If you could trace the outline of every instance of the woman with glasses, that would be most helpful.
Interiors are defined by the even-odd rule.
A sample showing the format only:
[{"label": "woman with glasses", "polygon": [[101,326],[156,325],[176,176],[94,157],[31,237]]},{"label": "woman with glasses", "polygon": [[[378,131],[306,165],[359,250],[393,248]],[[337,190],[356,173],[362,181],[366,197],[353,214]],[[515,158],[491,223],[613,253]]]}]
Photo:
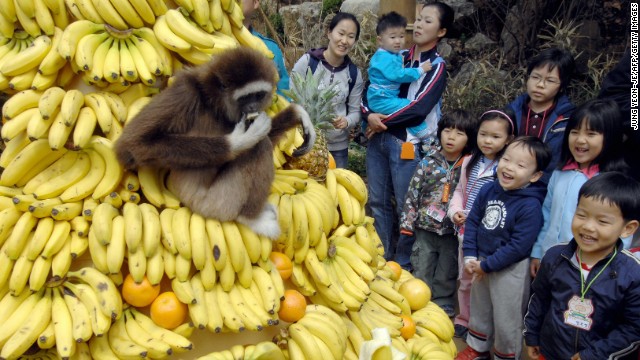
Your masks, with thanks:
[{"label": "woman with glasses", "polygon": [[561,151],[562,141],[567,120],[575,108],[567,96],[566,92],[574,67],[574,59],[570,51],[560,48],[551,48],[542,51],[529,62],[527,70],[526,92],[514,100],[509,106],[516,115],[517,128],[520,129],[518,135],[528,135],[540,138],[552,151],[552,159],[540,180],[547,184],[553,170],[557,167]]}]

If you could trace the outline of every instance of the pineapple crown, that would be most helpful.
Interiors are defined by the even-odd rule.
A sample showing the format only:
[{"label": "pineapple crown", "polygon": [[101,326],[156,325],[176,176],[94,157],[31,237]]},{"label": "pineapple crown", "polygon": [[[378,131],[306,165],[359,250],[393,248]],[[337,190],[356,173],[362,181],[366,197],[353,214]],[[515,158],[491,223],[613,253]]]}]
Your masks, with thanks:
[{"label": "pineapple crown", "polygon": [[304,108],[308,113],[315,127],[319,129],[333,129],[332,120],[336,117],[334,100],[338,93],[336,86],[324,88],[320,88],[319,80],[314,76],[310,69],[308,68],[305,76],[296,72],[292,72],[291,77],[291,90],[282,91],[295,102]]}]

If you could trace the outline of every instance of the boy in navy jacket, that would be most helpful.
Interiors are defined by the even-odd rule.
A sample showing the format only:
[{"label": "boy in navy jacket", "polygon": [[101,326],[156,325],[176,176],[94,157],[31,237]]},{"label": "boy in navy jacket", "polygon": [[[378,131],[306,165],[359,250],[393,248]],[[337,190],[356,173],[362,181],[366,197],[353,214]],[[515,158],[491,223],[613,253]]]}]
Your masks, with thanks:
[{"label": "boy in navy jacket", "polygon": [[640,343],[640,261],[624,248],[621,239],[631,235],[638,229],[640,218],[640,184],[628,176],[618,172],[607,172],[589,179],[580,189],[578,205],[571,225],[574,239],[567,244],[560,244],[553,247],[543,257],[540,270],[531,286],[532,293],[525,318],[525,340],[529,356],[533,359],[560,359],[585,360],[618,359],[632,352]]},{"label": "boy in navy jacket", "polygon": [[551,154],[549,149],[540,139],[531,136],[517,137],[507,147],[497,166],[497,180],[482,187],[467,218],[463,243],[465,270],[475,276],[471,291],[469,331],[466,342],[469,346],[458,355],[455,359],[488,359],[493,344],[496,359],[521,359],[522,345],[523,310],[529,284],[529,255],[542,224],[541,205],[546,192],[545,187],[537,183],[550,160]]}]

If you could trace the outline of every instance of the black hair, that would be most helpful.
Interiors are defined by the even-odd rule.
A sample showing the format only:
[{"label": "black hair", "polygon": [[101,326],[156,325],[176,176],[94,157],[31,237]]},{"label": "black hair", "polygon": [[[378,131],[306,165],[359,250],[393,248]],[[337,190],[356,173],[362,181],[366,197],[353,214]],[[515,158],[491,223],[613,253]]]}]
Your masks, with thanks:
[{"label": "black hair", "polygon": [[572,114],[568,121],[564,132],[561,161],[559,163],[560,169],[570,161],[574,160],[569,147],[569,137],[572,130],[579,129],[584,121],[589,129],[603,134],[603,144],[601,153],[593,160],[591,164],[598,164],[600,172],[611,171],[625,171],[627,166],[623,159],[622,143],[623,141],[623,132],[622,125],[619,118],[620,114],[619,109],[615,101],[608,99],[592,99],[579,106]]},{"label": "black hair", "polygon": [[535,157],[536,161],[536,172],[543,171],[547,167],[551,160],[552,154],[550,148],[541,140],[537,137],[533,136],[519,136],[510,142],[508,146],[520,146],[527,150]]},{"label": "black hair", "polygon": [[640,220],[640,183],[630,176],[620,172],[613,171],[598,175],[593,177],[583,184],[579,191],[579,199],[584,197],[617,206],[620,210],[625,221]]},{"label": "black hair", "polygon": [[454,109],[443,114],[438,123],[437,133],[437,137],[439,140],[443,130],[447,128],[454,128],[463,131],[467,136],[467,142],[461,154],[466,154],[476,147],[477,135],[477,122],[469,112],[461,109]]},{"label": "black hair", "polygon": [[[479,131],[481,124],[486,121],[497,120],[503,120],[507,125],[508,136],[515,136],[517,133],[517,126],[514,121],[515,117],[515,113],[512,109],[507,107],[500,110],[489,110],[482,114],[477,124],[477,131]],[[481,159],[483,155],[479,148],[476,146],[472,152],[472,156],[467,166],[467,178],[470,176],[471,170],[476,163]],[[496,154],[496,161],[500,158],[506,149],[506,145],[503,149]]]},{"label": "black hair", "polygon": [[356,17],[353,14],[345,12],[339,12],[335,14],[335,15],[331,20],[328,27],[329,32],[333,31],[334,28],[343,20],[349,20],[353,21],[356,25],[356,40],[360,39],[359,38],[360,32],[360,24]]},{"label": "black hair", "polygon": [[527,76],[529,76],[534,69],[547,65],[550,71],[557,67],[560,79],[560,88],[555,97],[558,97],[565,92],[568,86],[575,67],[575,61],[573,56],[569,50],[562,48],[550,48],[542,51],[530,60],[527,67]]},{"label": "black hair", "polygon": [[448,5],[442,2],[437,1],[435,2],[426,4],[422,7],[435,7],[438,11],[439,15],[440,29],[446,28],[448,33],[452,28],[454,20],[454,10]]},{"label": "black hair", "polygon": [[405,29],[407,25],[407,21],[405,17],[401,15],[394,11],[392,11],[382,15],[379,19],[376,28],[376,34],[379,36],[387,30],[393,28],[400,28]]}]

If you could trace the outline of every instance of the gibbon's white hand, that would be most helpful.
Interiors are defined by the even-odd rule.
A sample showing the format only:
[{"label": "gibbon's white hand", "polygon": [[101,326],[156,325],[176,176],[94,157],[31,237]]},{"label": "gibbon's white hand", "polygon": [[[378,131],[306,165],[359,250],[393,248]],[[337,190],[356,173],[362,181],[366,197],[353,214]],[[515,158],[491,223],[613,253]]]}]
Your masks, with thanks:
[{"label": "gibbon's white hand", "polygon": [[227,136],[230,143],[231,150],[234,152],[240,152],[245,151],[255,146],[258,142],[267,137],[271,129],[271,118],[267,116],[263,111],[247,127],[246,117],[243,117],[243,120],[237,123],[232,133]]}]

